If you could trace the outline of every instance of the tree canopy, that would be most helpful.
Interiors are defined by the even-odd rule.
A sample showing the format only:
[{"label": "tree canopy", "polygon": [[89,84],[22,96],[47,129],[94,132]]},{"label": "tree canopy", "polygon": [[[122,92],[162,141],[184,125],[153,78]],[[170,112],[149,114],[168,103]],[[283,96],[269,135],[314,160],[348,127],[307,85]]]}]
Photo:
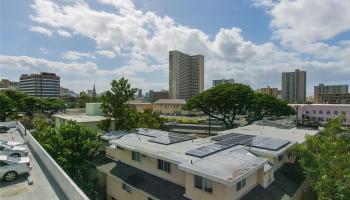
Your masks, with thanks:
[{"label": "tree canopy", "polygon": [[305,143],[297,146],[298,158],[300,163],[309,182],[319,199],[324,200],[328,199],[345,200],[350,199],[350,129],[341,128],[341,124],[345,118],[332,119],[326,126],[325,129],[321,134],[314,136],[308,136]]},{"label": "tree canopy", "polygon": [[8,96],[1,92],[0,95],[0,121],[5,121],[8,116],[12,115],[15,111],[15,104],[12,100],[12,99],[8,97]]},{"label": "tree canopy", "polygon": [[63,100],[51,98],[45,98],[47,99],[42,99],[38,102],[40,102],[40,108],[41,112],[47,116],[50,119],[52,115],[56,113],[64,110],[65,109],[65,105]]},{"label": "tree canopy", "polygon": [[101,107],[106,116],[114,121],[115,130],[129,129],[131,121],[130,115],[132,114],[130,111],[131,108],[127,104],[128,101],[133,99],[134,94],[137,90],[136,88],[132,88],[127,79],[122,78],[118,80],[113,80],[111,83],[111,89],[104,93],[101,98],[102,102]]},{"label": "tree canopy", "polygon": [[91,167],[89,162],[98,154],[99,150],[102,146],[102,142],[98,138],[97,132],[89,128],[82,125],[78,125],[76,122],[70,121],[66,124],[62,124],[58,129],[50,127],[46,121],[38,120],[34,122],[36,130],[37,130],[34,135],[39,142],[64,170],[83,190],[86,194],[90,196],[94,195],[94,186],[91,181],[88,181],[89,175],[89,170]]},{"label": "tree canopy", "polygon": [[293,113],[292,109],[288,107],[287,103],[272,96],[263,94],[257,94],[247,85],[236,83],[228,83],[216,86],[207,90],[188,100],[186,104],[186,109],[198,109],[202,111],[207,115],[220,121],[228,128],[233,128],[237,126],[236,121],[238,116],[243,117],[250,123],[263,118],[264,117],[278,116],[289,115]]}]

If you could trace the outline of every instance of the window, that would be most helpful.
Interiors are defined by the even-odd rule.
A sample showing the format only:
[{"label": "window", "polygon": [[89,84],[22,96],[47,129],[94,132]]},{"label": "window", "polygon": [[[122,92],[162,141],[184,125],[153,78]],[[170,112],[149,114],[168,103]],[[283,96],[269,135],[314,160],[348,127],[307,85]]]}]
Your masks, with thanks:
[{"label": "window", "polygon": [[237,191],[241,190],[241,187],[242,189],[245,185],[246,187],[246,179],[245,178],[241,180],[242,181],[237,182]]},{"label": "window", "polygon": [[141,153],[133,151],[132,152],[132,160],[139,161],[141,160]]},{"label": "window", "polygon": [[122,183],[122,189],[127,192],[130,193],[131,193],[131,187],[128,185],[124,183]]},{"label": "window", "polygon": [[338,111],[334,111],[334,115],[338,115]]},{"label": "window", "polygon": [[158,169],[159,169],[168,173],[170,173],[171,169],[170,168],[170,162],[169,162],[162,160],[158,159]]},{"label": "window", "polygon": [[330,110],[327,110],[327,115],[329,115],[331,113]]},{"label": "window", "polygon": [[278,161],[282,161],[283,159],[283,154],[278,156]]},{"label": "window", "polygon": [[323,114],[323,111],[321,110],[319,110],[319,114]]},{"label": "window", "polygon": [[195,188],[197,188],[207,192],[212,193],[212,181],[208,179],[204,178],[200,176],[194,175],[194,184]]}]

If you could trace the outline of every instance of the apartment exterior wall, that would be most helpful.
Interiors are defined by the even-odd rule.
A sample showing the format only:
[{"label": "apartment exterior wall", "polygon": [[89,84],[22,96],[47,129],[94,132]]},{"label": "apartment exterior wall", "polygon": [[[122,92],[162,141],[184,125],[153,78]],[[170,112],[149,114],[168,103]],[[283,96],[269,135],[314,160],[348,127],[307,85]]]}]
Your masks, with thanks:
[{"label": "apartment exterior wall", "polygon": [[19,86],[20,90],[30,96],[45,97],[49,97],[58,98],[60,95],[60,77],[53,73],[45,73],[43,72],[39,74],[30,74],[32,75],[23,74],[21,75],[20,80]]},{"label": "apartment exterior wall", "polygon": [[331,119],[333,119],[339,117],[342,113],[345,117],[346,121],[342,124],[346,125],[350,125],[350,107],[349,105],[333,104],[291,104],[291,106],[295,108],[297,110],[298,118],[299,119],[301,120],[306,118],[307,117],[314,121],[317,121],[321,123],[325,123]]},{"label": "apartment exterior wall", "polygon": [[221,84],[228,83],[234,83],[234,79],[223,79],[219,80],[213,80],[213,85],[214,87]]},{"label": "apartment exterior wall", "polygon": [[122,187],[123,181],[119,180],[115,177],[106,176],[106,180],[107,200],[112,200],[112,196],[115,200],[148,200],[148,196],[143,192],[134,188],[129,185],[127,186],[131,187],[131,191],[130,193],[122,189]]},{"label": "apartment exterior wall", "polygon": [[141,160],[139,161],[132,160],[132,151],[127,149],[110,148],[106,148],[106,155],[107,155],[117,160],[120,160],[125,163],[132,166],[149,173],[169,181],[176,184],[184,187],[185,185],[185,172],[181,170],[179,170],[177,165],[171,162],[170,169],[171,167],[170,173],[168,173],[158,169],[158,164],[157,166],[158,159],[150,156],[146,155],[141,156]]},{"label": "apartment exterior wall", "polygon": [[175,50],[169,52],[169,97],[172,99],[187,99],[192,97],[198,94],[204,90],[204,55],[197,55],[191,56],[180,52]]},{"label": "apartment exterior wall", "polygon": [[273,88],[267,87],[265,88],[261,88],[256,90],[257,93],[267,94],[275,97],[278,97],[278,88]]},{"label": "apartment exterior wall", "polygon": [[301,103],[306,102],[306,73],[305,71],[301,71],[298,69],[294,71],[296,72],[283,72],[282,75],[282,98],[287,101],[293,103],[293,102],[297,102]]}]

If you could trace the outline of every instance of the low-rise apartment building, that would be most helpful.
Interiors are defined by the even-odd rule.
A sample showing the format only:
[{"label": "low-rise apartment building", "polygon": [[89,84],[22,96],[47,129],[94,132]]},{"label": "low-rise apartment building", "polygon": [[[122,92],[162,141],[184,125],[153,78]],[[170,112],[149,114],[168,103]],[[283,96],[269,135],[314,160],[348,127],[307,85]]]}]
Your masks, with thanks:
[{"label": "low-rise apartment building", "polygon": [[[298,142],[303,142],[306,134],[315,135],[318,131],[294,129],[282,129],[274,127],[266,127],[256,124],[245,127],[224,131],[217,136],[196,139],[189,135],[180,134],[155,130],[136,129],[118,139],[110,140],[105,154],[115,161],[97,168],[106,174],[107,199],[112,200],[118,199],[129,200],[153,200],[157,199],[176,200],[231,200],[240,199],[256,188],[261,187],[263,191],[274,182],[274,172],[280,168],[284,163],[293,162],[295,158],[288,150]],[[266,189],[266,193],[270,192]]]},{"label": "low-rise apartment building", "polygon": [[346,116],[345,117],[344,125],[350,125],[350,104],[289,104],[297,111],[298,119],[302,121],[303,119],[307,118],[313,121],[316,121],[322,124],[327,122],[331,119],[336,118],[342,115]]}]

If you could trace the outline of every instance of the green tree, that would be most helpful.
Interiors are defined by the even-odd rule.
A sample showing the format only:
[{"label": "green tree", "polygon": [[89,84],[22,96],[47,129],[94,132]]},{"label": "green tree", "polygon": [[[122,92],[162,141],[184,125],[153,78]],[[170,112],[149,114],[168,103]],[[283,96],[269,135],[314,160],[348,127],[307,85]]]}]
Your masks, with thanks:
[{"label": "green tree", "polygon": [[220,121],[224,124],[226,128],[233,128],[237,126],[236,120],[237,116],[243,117],[249,123],[262,119],[263,117],[282,116],[288,116],[293,114],[293,110],[288,106],[286,102],[278,99],[270,95],[256,93],[247,85],[236,83],[228,83],[226,84],[222,84],[207,90],[188,100],[184,108],[189,110],[194,109],[199,109],[207,115]]},{"label": "green tree", "polygon": [[84,92],[80,92],[80,94],[76,107],[81,108],[85,108],[87,102],[88,103],[101,102],[101,98],[97,97],[92,97],[88,95]]},{"label": "green tree", "polygon": [[288,106],[287,102],[279,99],[271,95],[258,93],[255,93],[252,101],[250,104],[246,118],[249,124],[255,121],[263,119],[265,117],[274,117],[289,116],[294,114],[294,110],[289,106]]},{"label": "green tree", "polygon": [[79,125],[75,122],[70,121],[66,124],[63,124],[57,129],[48,126],[47,122],[38,120],[40,121],[35,121],[35,126],[37,130],[34,135],[39,142],[56,161],[83,191],[90,197],[94,196],[94,183],[89,178],[89,170],[92,167],[90,163],[99,152],[99,150],[102,146],[102,142],[98,138],[97,132],[84,126]]},{"label": "green tree", "polygon": [[133,115],[131,109],[127,103],[130,100],[132,100],[137,89],[136,88],[132,88],[127,79],[122,78],[118,80],[113,80],[111,83],[111,89],[106,92],[102,95],[102,102],[101,107],[106,116],[110,119],[114,121],[115,130],[130,129],[131,120],[130,115]]},{"label": "green tree", "polygon": [[220,121],[228,128],[236,127],[237,125],[235,122],[237,115],[245,115],[247,114],[254,96],[254,91],[247,85],[235,83],[235,84],[228,83],[226,84],[222,84],[215,87],[211,88],[188,100],[186,104],[186,109],[198,109],[211,117]]},{"label": "green tree", "polygon": [[327,199],[344,200],[350,199],[350,133],[349,129],[341,128],[341,124],[344,120],[344,117],[332,120],[326,125],[325,129],[321,134],[313,136],[308,136],[305,143],[297,146],[298,159],[310,184],[317,195],[318,199],[325,200]]},{"label": "green tree", "polygon": [[166,128],[164,124],[164,120],[161,118],[156,114],[151,111],[153,110],[146,110],[142,113],[139,113],[138,121],[138,125],[137,127],[154,129],[158,129],[165,130]]},{"label": "green tree", "polygon": [[5,94],[1,92],[0,95],[0,121],[5,121],[7,117],[8,117],[14,113],[15,111],[15,107],[16,105],[14,101],[6,95]]},{"label": "green tree", "polygon": [[40,100],[34,97],[26,96],[20,100],[20,110],[24,112],[25,113],[25,117],[28,117],[30,119],[34,118],[33,117],[34,112],[38,109]]},{"label": "green tree", "polygon": [[18,117],[18,113],[22,111],[21,108],[21,100],[26,97],[27,97],[27,95],[21,92],[13,90],[8,90],[4,91],[4,94],[12,100],[14,105],[13,111],[12,115],[17,119]]},{"label": "green tree", "polygon": [[41,112],[47,116],[50,122],[51,120],[52,115],[56,113],[64,110],[65,109],[65,105],[63,100],[51,98],[47,98],[45,99],[41,99],[40,104],[40,108]]}]

